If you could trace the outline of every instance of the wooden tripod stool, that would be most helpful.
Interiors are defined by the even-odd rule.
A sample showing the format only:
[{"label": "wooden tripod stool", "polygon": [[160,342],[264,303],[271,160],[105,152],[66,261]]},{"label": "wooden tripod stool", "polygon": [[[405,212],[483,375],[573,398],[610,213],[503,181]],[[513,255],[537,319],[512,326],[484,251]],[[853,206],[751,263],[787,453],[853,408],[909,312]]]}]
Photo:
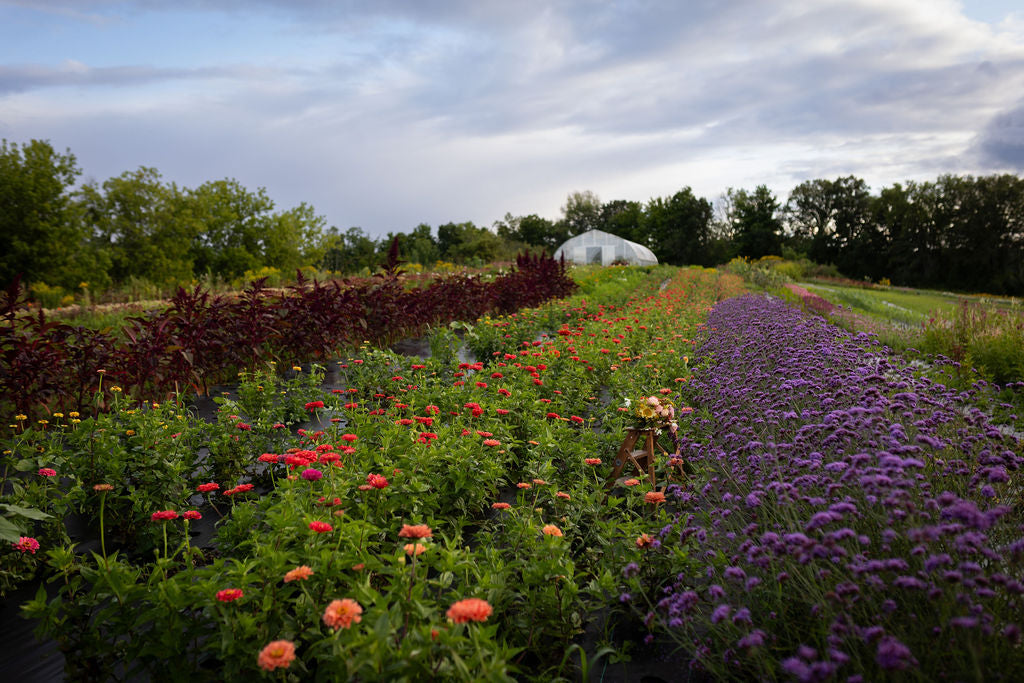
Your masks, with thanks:
[{"label": "wooden tripod stool", "polygon": [[[656,483],[654,470],[655,456],[655,447],[667,456],[667,452],[655,440],[655,430],[651,429],[638,430],[630,429],[619,449],[615,459],[613,471],[606,485],[606,489],[611,489],[622,474],[624,467],[629,475],[635,471],[642,477],[647,477],[653,487]],[[642,446],[637,448],[638,442],[643,437]]]}]

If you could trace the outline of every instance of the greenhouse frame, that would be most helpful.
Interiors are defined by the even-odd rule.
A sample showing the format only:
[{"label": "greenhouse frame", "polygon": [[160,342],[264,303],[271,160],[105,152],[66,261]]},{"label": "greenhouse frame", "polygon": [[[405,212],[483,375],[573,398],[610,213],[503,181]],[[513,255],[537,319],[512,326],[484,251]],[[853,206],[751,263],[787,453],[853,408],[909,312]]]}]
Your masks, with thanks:
[{"label": "greenhouse frame", "polygon": [[642,245],[600,230],[591,230],[575,236],[566,241],[555,251],[554,256],[556,260],[563,258],[568,262],[583,265],[610,265],[617,262],[633,265],[654,265],[658,263],[657,258],[651,250]]}]

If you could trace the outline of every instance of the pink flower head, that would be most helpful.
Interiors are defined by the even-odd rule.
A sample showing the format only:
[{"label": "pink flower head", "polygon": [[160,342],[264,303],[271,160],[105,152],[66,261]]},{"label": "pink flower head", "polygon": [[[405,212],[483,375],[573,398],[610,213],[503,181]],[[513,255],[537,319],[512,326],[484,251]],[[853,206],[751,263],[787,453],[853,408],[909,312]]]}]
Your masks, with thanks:
[{"label": "pink flower head", "polygon": [[42,468],[38,470],[38,475],[46,477],[53,477],[57,474],[55,470],[51,468]]},{"label": "pink flower head", "polygon": [[28,552],[35,554],[41,545],[39,543],[35,538],[22,536],[16,543],[12,543],[12,547],[19,550],[23,553]]},{"label": "pink flower head", "polygon": [[197,491],[205,493],[220,489],[219,484],[212,482],[202,484],[197,487]]},{"label": "pink flower head", "polygon": [[305,404],[305,409],[310,412],[314,412],[315,410],[324,408],[325,405],[323,401],[314,401]]},{"label": "pink flower head", "polygon": [[232,588],[217,591],[216,597],[218,601],[225,602],[232,602],[242,597],[244,592],[240,589]]},{"label": "pink flower head", "polygon": [[319,470],[312,468],[308,468],[301,473],[302,478],[308,481],[317,481],[323,477],[323,473]]},{"label": "pink flower head", "polygon": [[319,521],[314,521],[309,523],[309,528],[313,531],[317,533],[325,533],[333,531],[333,527],[329,524],[325,522]]},{"label": "pink flower head", "polygon": [[182,517],[187,520],[198,520],[202,518],[201,513],[196,510],[189,510],[182,513]]},{"label": "pink flower head", "polygon": [[152,513],[151,518],[152,521],[166,521],[170,520],[177,519],[179,515],[176,511],[172,510],[164,510]]}]

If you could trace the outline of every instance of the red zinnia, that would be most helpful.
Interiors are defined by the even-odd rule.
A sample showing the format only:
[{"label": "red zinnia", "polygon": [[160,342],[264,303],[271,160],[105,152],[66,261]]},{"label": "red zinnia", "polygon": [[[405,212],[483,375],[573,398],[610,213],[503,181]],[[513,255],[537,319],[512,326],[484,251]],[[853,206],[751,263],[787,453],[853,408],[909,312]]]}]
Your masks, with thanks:
[{"label": "red zinnia", "polygon": [[388,487],[388,480],[382,475],[372,473],[368,475],[366,480],[368,484],[374,488],[381,489]]},{"label": "red zinnia", "polygon": [[329,524],[325,522],[319,521],[314,521],[309,523],[309,528],[317,533],[324,533],[333,531],[333,527]]},{"label": "red zinnia", "polygon": [[231,588],[218,591],[216,595],[217,600],[223,602],[231,602],[243,597],[243,590],[235,588]]},{"label": "red zinnia", "polygon": [[175,519],[179,516],[177,512],[173,510],[166,510],[162,511],[159,511],[152,513],[151,518],[152,521],[166,521]]}]

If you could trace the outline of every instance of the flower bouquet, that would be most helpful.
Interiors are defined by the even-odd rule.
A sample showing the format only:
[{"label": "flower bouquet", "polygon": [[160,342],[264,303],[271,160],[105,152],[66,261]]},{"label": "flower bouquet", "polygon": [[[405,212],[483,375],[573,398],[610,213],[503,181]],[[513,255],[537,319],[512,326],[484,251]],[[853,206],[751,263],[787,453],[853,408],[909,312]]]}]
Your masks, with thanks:
[{"label": "flower bouquet", "polygon": [[642,396],[634,401],[627,399],[626,404],[628,411],[634,422],[634,429],[643,430],[653,429],[658,430],[666,428],[673,432],[677,430],[676,415],[676,409],[672,401],[666,397],[662,398],[655,396]]}]

